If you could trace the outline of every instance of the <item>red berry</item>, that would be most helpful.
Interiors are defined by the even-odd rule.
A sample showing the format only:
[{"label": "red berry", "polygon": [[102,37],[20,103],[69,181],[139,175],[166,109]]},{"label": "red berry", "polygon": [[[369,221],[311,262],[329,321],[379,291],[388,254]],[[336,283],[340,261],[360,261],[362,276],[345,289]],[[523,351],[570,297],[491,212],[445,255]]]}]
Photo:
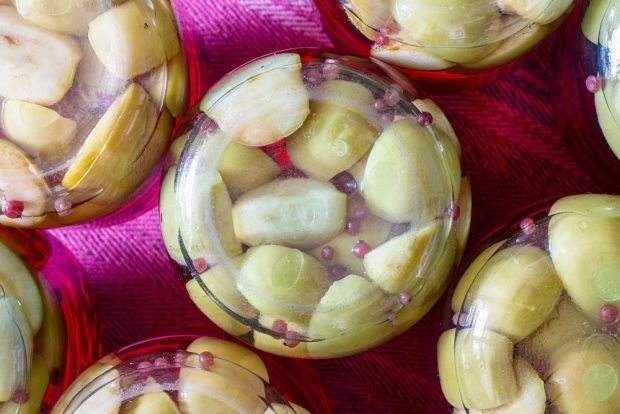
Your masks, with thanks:
[{"label": "red berry", "polygon": [[29,393],[25,390],[19,389],[14,392],[14,393],[12,397],[12,401],[18,404],[25,404],[29,399]]},{"label": "red berry", "polygon": [[155,366],[160,367],[165,366],[168,364],[166,359],[163,357],[159,357],[155,359],[154,364]]},{"label": "red berry", "polygon": [[388,37],[383,35],[384,34],[377,34],[375,37],[375,44],[379,46],[384,46],[388,44],[389,44],[390,41]]},{"label": "red berry", "polygon": [[618,318],[618,309],[612,304],[603,304],[600,309],[599,313],[599,317],[602,322],[607,325],[612,324],[616,322]]},{"label": "red berry", "polygon": [[523,232],[527,235],[530,235],[534,233],[536,229],[536,225],[534,221],[530,218],[525,218],[527,219],[523,219],[520,223],[520,227]]},{"label": "red berry", "polygon": [[207,261],[203,258],[194,258],[192,262],[193,266],[196,271],[196,272],[201,273],[207,270],[208,264],[207,266]]},{"label": "red berry", "polygon": [[307,71],[304,76],[307,82],[311,84],[312,85],[316,85],[320,83],[321,81],[321,75],[318,69],[314,68]]},{"label": "red berry", "polygon": [[332,260],[334,253],[334,249],[330,246],[326,246],[322,248],[321,252],[321,256],[325,261],[329,261]]},{"label": "red berry", "polygon": [[358,235],[361,229],[361,222],[359,219],[353,218],[349,218],[346,223],[345,230],[348,234],[353,235]]},{"label": "red berry", "polygon": [[181,352],[177,352],[174,357],[174,363],[177,365],[184,365],[186,360],[185,354]]},{"label": "red berry", "polygon": [[330,180],[335,187],[341,192],[346,193],[344,194],[351,195],[357,191],[357,183],[354,177],[350,173],[345,171],[337,175]]},{"label": "red berry", "polygon": [[54,202],[54,207],[57,213],[61,216],[65,216],[71,213],[72,203],[66,198],[62,197],[57,199]]},{"label": "red berry", "polygon": [[590,75],[586,78],[585,83],[586,87],[589,92],[594,93],[595,93],[600,90],[602,85],[601,84],[600,79],[598,76],[594,75]]},{"label": "red berry", "polygon": [[214,355],[210,352],[203,352],[199,354],[199,362],[201,366],[204,370],[208,370],[213,366],[214,360]]},{"label": "red berry", "polygon": [[398,91],[394,89],[388,89],[384,94],[383,99],[388,106],[395,106],[400,100],[400,95]]},{"label": "red berry", "polygon": [[287,347],[292,348],[296,347],[300,342],[299,337],[300,339],[300,336],[298,332],[294,331],[287,331],[285,334],[285,339],[284,343]]},{"label": "red berry", "polygon": [[326,62],[322,67],[322,73],[326,80],[332,80],[337,78],[340,72],[340,69],[337,63],[333,62]]},{"label": "red berry", "polygon": [[342,278],[346,275],[347,271],[347,269],[343,266],[339,264],[335,264],[328,267],[328,273],[331,278],[335,280],[338,280]]},{"label": "red berry", "polygon": [[17,200],[8,200],[4,202],[3,211],[6,216],[11,219],[15,219],[20,218],[24,210],[24,202]]},{"label": "red berry", "polygon": [[148,361],[143,361],[138,364],[138,369],[140,370],[149,369],[152,365],[152,363]]},{"label": "red berry", "polygon": [[354,217],[361,220],[366,219],[368,216],[369,212],[367,208],[363,206],[359,206],[355,208],[354,213]]},{"label": "red berry", "polygon": [[416,120],[418,124],[422,127],[426,127],[430,125],[431,124],[433,120],[432,115],[428,112],[422,112],[417,116]]},{"label": "red berry", "polygon": [[362,240],[358,240],[353,246],[352,249],[352,253],[355,257],[359,259],[363,259],[367,253],[368,253],[372,250],[371,246]]},{"label": "red berry", "polygon": [[278,319],[273,322],[272,326],[272,330],[277,333],[283,334],[287,331],[288,327],[286,322],[284,320]]},{"label": "red berry", "polygon": [[400,299],[401,304],[405,305],[410,303],[412,298],[410,293],[406,292],[401,292],[399,296],[399,301]]},{"label": "red berry", "polygon": [[373,105],[374,109],[378,112],[384,112],[387,107],[386,101],[383,99],[382,98],[375,100],[375,101]]}]

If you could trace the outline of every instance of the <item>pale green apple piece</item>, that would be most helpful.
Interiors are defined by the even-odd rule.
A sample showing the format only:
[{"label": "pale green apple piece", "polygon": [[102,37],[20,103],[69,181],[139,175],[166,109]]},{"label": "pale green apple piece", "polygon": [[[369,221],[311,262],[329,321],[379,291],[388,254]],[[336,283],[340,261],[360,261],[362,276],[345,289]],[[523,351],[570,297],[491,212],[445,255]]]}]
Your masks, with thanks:
[{"label": "pale green apple piece", "polygon": [[598,45],[600,28],[606,12],[610,3],[610,0],[590,0],[590,1],[581,24],[581,28],[584,35],[589,41]]},{"label": "pale green apple piece", "polygon": [[[364,0],[348,0],[344,6],[345,10],[353,14],[356,19],[351,21],[357,25],[360,20],[366,29],[370,28],[378,30],[383,26],[390,22],[391,18],[390,4],[391,0],[386,1]],[[363,28],[357,27],[364,32]]]},{"label": "pale green apple piece", "polygon": [[174,139],[174,140],[170,146],[169,150],[170,158],[171,163],[174,165],[178,164],[185,146],[188,141],[190,133],[189,132],[182,135]]},{"label": "pale green apple piece", "polygon": [[294,403],[288,402],[289,406],[282,404],[273,404],[266,410],[264,414],[312,414],[308,410]]},{"label": "pale green apple piece", "polygon": [[480,46],[466,46],[444,47],[427,47],[428,52],[443,59],[459,64],[464,67],[469,64],[483,60],[496,51],[502,43],[493,39],[498,35],[493,35],[489,44],[485,44]]},{"label": "pale green apple piece", "polygon": [[86,36],[88,32],[88,26],[89,22],[112,6],[112,1],[88,1],[54,0],[13,0],[17,10],[23,18],[41,27],[51,31],[69,35],[82,36]]},{"label": "pale green apple piece", "polygon": [[371,46],[371,56],[383,61],[403,68],[427,71],[439,71],[449,69],[456,64],[443,59],[427,50],[427,48],[405,44],[397,41],[395,41],[383,46],[375,44]]},{"label": "pale green apple piece", "polygon": [[437,354],[438,370],[441,388],[444,396],[451,405],[460,409],[464,409],[458,382],[456,368],[455,351],[456,329],[452,328],[442,333],[438,341],[437,348]]},{"label": "pale green apple piece", "polygon": [[34,339],[34,345],[37,353],[41,356],[45,363],[49,373],[55,370],[60,372],[64,368],[66,337],[64,321],[56,298],[54,297],[51,289],[46,287],[43,280],[38,279],[38,286],[41,296],[43,307],[43,318],[40,330],[36,335]]},{"label": "pale green apple piece", "polygon": [[459,216],[454,225],[454,232],[457,244],[457,251],[454,263],[459,264],[461,261],[466,248],[471,225],[472,209],[472,193],[470,181],[468,177],[463,177],[461,181],[460,193],[457,200],[457,205],[459,209]]},{"label": "pale green apple piece", "polygon": [[544,414],[546,409],[546,396],[544,383],[532,366],[523,358],[516,356],[514,360],[514,367],[516,374],[519,389],[517,395],[511,402],[496,408],[484,410],[482,414],[521,414],[525,413],[532,414]]},{"label": "pale green apple piece", "polygon": [[383,344],[396,335],[395,325],[389,322],[379,324],[372,324],[363,326],[348,333],[341,334],[327,339],[306,343],[307,351],[310,358],[338,358],[358,354]]},{"label": "pale green apple piece", "polygon": [[586,216],[599,217],[620,217],[620,196],[604,194],[578,194],[580,195],[566,196],[556,201],[552,206],[549,212],[549,217],[561,213],[574,213]]},{"label": "pale green apple piece", "polygon": [[16,298],[4,296],[0,298],[0,367],[3,373],[0,377],[0,402],[5,402],[10,400],[17,389],[26,385],[31,365],[33,342],[32,333],[23,308]]},{"label": "pale green apple piece", "polygon": [[49,383],[49,374],[47,370],[46,364],[42,357],[34,353],[29,374],[28,382],[26,386],[26,391],[28,394],[28,400],[24,403],[20,405],[12,401],[8,401],[0,406],[0,414],[37,414],[41,412],[41,405]]},{"label": "pale green apple piece", "polygon": [[176,263],[183,265],[185,262],[178,239],[180,234],[179,219],[179,214],[177,206],[174,185],[176,173],[176,166],[169,169],[162,180],[160,191],[159,212],[160,210],[160,223],[164,244],[168,253]]},{"label": "pale green apple piece", "polygon": [[498,0],[497,4],[502,11],[509,14],[515,14],[523,18],[524,20],[533,22],[537,24],[544,25],[550,24],[558,19],[569,11],[573,5],[574,0]]},{"label": "pale green apple piece", "polygon": [[143,393],[125,405],[123,409],[123,414],[151,414],[155,413],[160,414],[181,414],[175,403],[167,392],[164,391],[163,387],[159,384],[150,376],[145,382]]},{"label": "pale green apple piece", "polygon": [[461,158],[461,146],[457,136],[448,118],[439,106],[430,98],[425,98],[421,99],[417,99],[413,101],[414,106],[422,112],[429,112],[432,116],[432,127],[441,131],[449,138],[457,152],[459,161]]}]

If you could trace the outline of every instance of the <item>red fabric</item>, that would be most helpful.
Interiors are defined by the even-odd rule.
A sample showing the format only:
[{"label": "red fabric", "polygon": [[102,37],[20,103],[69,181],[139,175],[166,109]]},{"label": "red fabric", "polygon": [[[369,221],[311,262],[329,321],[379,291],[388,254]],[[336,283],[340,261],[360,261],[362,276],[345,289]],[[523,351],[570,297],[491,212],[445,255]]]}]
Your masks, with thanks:
[{"label": "red fabric", "polygon": [[[513,211],[539,199],[573,193],[600,191],[576,164],[566,147],[554,122],[552,104],[555,94],[550,88],[552,77],[552,41],[547,41],[532,54],[523,65],[510,76],[480,90],[454,95],[434,96],[451,120],[462,142],[465,165],[472,180],[474,204],[471,245],[492,228],[502,223]],[[106,351],[110,351],[132,342],[155,336],[183,333],[197,333],[212,326],[193,305],[169,263],[160,235],[157,208],[136,219],[110,228],[87,225],[51,231],[72,250],[87,272],[94,293],[98,298],[105,328],[103,340]],[[402,336],[379,348],[354,357],[309,363],[318,371],[325,388],[331,395],[338,413],[446,413],[448,408],[441,395],[436,369],[435,344],[440,331],[443,304],[441,302],[424,320]],[[330,42],[321,29],[319,16],[309,0],[174,0],[174,5],[184,32],[200,42],[201,70],[209,84],[247,60],[278,49],[306,46],[329,46]]]}]

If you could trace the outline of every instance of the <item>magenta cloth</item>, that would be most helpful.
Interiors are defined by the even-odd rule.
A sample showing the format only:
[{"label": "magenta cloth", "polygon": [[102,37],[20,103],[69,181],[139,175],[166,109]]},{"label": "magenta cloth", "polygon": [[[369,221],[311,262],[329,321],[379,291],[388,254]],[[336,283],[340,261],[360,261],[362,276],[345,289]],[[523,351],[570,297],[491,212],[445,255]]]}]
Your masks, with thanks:
[{"label": "magenta cloth", "polygon": [[[513,211],[539,199],[581,192],[601,191],[579,168],[563,143],[552,113],[553,92],[550,88],[552,76],[552,41],[547,41],[532,54],[525,63],[510,76],[480,90],[452,96],[434,96],[451,119],[462,142],[465,166],[472,180],[474,206],[473,225],[470,246],[493,227],[502,223]],[[179,333],[196,333],[212,325],[192,304],[169,262],[160,235],[157,208],[134,220],[107,228],[87,225],[51,231],[73,251],[85,270],[99,303],[105,328],[103,340],[106,351],[111,351],[126,344],[151,337]],[[407,333],[383,346],[357,356],[333,360],[311,362],[333,400],[338,413],[447,413],[448,408],[441,395],[436,368],[435,346],[440,330],[444,303],[439,303],[428,316]],[[310,0],[173,0],[185,36],[194,36],[201,44],[201,63],[208,85],[249,59],[280,49],[307,46],[327,46],[331,44],[322,30],[319,16]]]}]

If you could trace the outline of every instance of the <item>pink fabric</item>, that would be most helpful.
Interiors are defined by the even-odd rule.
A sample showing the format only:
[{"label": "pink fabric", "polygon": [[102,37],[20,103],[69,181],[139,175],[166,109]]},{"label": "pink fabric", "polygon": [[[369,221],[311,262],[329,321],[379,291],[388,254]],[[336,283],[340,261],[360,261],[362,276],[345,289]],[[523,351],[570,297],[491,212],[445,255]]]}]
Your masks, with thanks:
[{"label": "pink fabric", "polygon": [[[553,90],[549,89],[554,72],[551,64],[552,42],[548,41],[510,76],[483,89],[453,96],[435,97],[450,118],[462,142],[465,165],[472,180],[474,200],[473,230],[470,245],[495,226],[500,225],[512,211],[539,199],[566,194],[599,190],[578,167],[563,144],[552,114]],[[158,212],[155,208],[135,220],[107,228],[87,225],[53,231],[75,254],[87,272],[94,293],[98,298],[105,328],[103,342],[107,351],[150,337],[178,333],[197,333],[212,326],[193,305],[169,263],[159,232]],[[436,371],[435,344],[441,329],[442,303],[409,332],[381,347],[357,356],[335,360],[310,362],[320,375],[324,386],[331,395],[338,413],[443,413],[449,410],[441,395]],[[185,35],[199,40],[202,70],[209,84],[247,60],[278,49],[305,46],[329,46],[330,42],[321,29],[319,16],[310,0],[173,0]]]}]

